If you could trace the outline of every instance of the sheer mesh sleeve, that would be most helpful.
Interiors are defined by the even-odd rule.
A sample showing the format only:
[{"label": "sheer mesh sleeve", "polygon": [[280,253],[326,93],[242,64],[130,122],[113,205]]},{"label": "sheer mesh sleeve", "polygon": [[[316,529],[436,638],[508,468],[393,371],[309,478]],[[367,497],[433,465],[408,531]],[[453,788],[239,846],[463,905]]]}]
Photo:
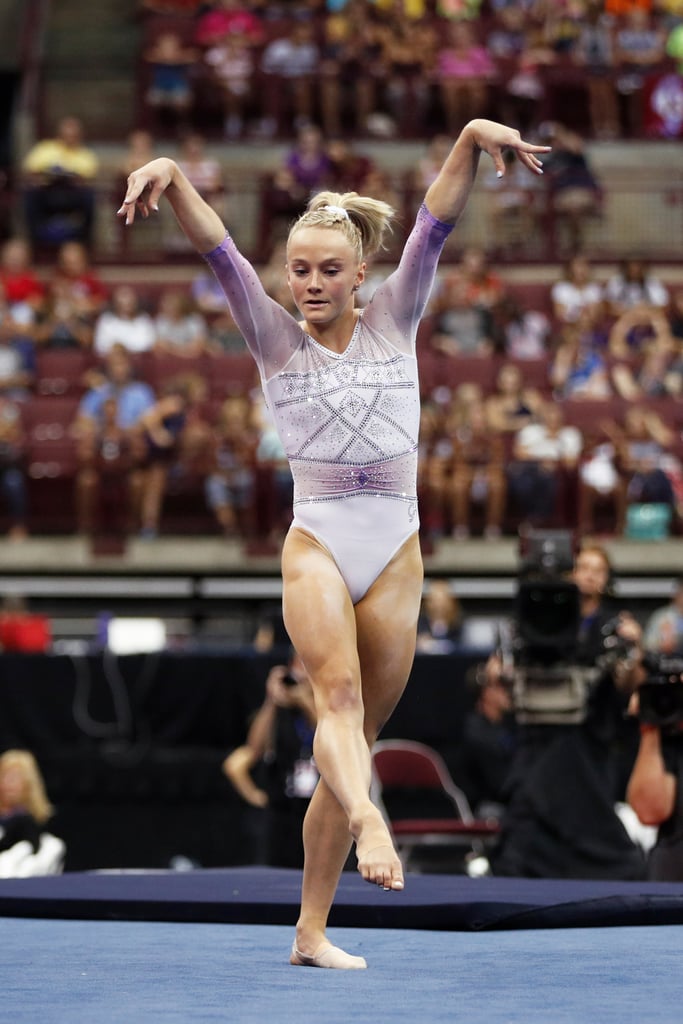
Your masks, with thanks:
[{"label": "sheer mesh sleeve", "polygon": [[255,359],[262,377],[267,380],[283,369],[303,342],[303,331],[295,319],[278,303],[267,295],[255,269],[239,251],[230,236],[226,235],[222,243],[204,256],[226,296],[233,317],[248,347]]}]

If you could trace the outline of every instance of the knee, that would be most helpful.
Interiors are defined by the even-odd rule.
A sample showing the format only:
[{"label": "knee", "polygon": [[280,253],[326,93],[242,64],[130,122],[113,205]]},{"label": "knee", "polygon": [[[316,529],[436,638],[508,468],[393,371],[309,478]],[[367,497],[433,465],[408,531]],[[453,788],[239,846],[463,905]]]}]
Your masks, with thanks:
[{"label": "knee", "polygon": [[327,712],[337,714],[362,714],[362,701],[359,678],[349,669],[336,667],[328,669],[321,673],[316,682],[316,704],[320,714]]}]

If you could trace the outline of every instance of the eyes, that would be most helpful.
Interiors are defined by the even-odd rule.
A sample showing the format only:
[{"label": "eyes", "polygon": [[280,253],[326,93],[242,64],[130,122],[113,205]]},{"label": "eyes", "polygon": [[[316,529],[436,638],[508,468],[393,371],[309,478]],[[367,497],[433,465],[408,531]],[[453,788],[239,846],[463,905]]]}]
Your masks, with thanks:
[{"label": "eyes", "polygon": [[[307,267],[294,267],[291,271],[292,275],[299,278],[303,278],[309,275],[311,272]],[[323,268],[321,272],[323,276],[332,278],[341,273],[341,268],[337,267],[326,267],[328,268]]]}]

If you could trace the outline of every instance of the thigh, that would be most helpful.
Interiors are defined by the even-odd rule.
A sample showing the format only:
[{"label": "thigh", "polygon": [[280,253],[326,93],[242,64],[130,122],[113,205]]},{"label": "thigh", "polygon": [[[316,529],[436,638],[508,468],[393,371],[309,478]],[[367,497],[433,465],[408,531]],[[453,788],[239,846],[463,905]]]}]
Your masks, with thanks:
[{"label": "thigh", "polygon": [[360,675],[356,645],[356,624],[353,606],[345,583],[334,560],[326,548],[310,535],[296,527],[288,532],[283,548],[282,561],[283,589],[283,616],[286,629],[294,647],[302,659],[314,686],[324,686],[326,678],[352,675],[359,685]]},{"label": "thigh", "polygon": [[423,568],[418,536],[414,534],[406,542],[378,578],[366,595],[355,607],[357,642],[360,665],[367,737],[372,742],[394,709],[404,690],[413,664],[418,618],[422,596]]}]

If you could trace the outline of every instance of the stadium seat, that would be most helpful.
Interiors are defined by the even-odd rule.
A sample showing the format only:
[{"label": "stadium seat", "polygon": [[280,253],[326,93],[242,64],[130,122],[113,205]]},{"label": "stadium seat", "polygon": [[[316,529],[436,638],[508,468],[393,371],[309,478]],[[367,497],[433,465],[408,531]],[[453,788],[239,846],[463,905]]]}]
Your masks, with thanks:
[{"label": "stadium seat", "polygon": [[475,819],[464,791],[455,784],[445,763],[437,751],[427,745],[409,740],[396,739],[376,742],[372,755],[374,796],[384,812],[405,867],[415,864],[417,851],[429,847],[453,847],[464,855],[481,853],[498,835],[500,826],[495,822]]}]

